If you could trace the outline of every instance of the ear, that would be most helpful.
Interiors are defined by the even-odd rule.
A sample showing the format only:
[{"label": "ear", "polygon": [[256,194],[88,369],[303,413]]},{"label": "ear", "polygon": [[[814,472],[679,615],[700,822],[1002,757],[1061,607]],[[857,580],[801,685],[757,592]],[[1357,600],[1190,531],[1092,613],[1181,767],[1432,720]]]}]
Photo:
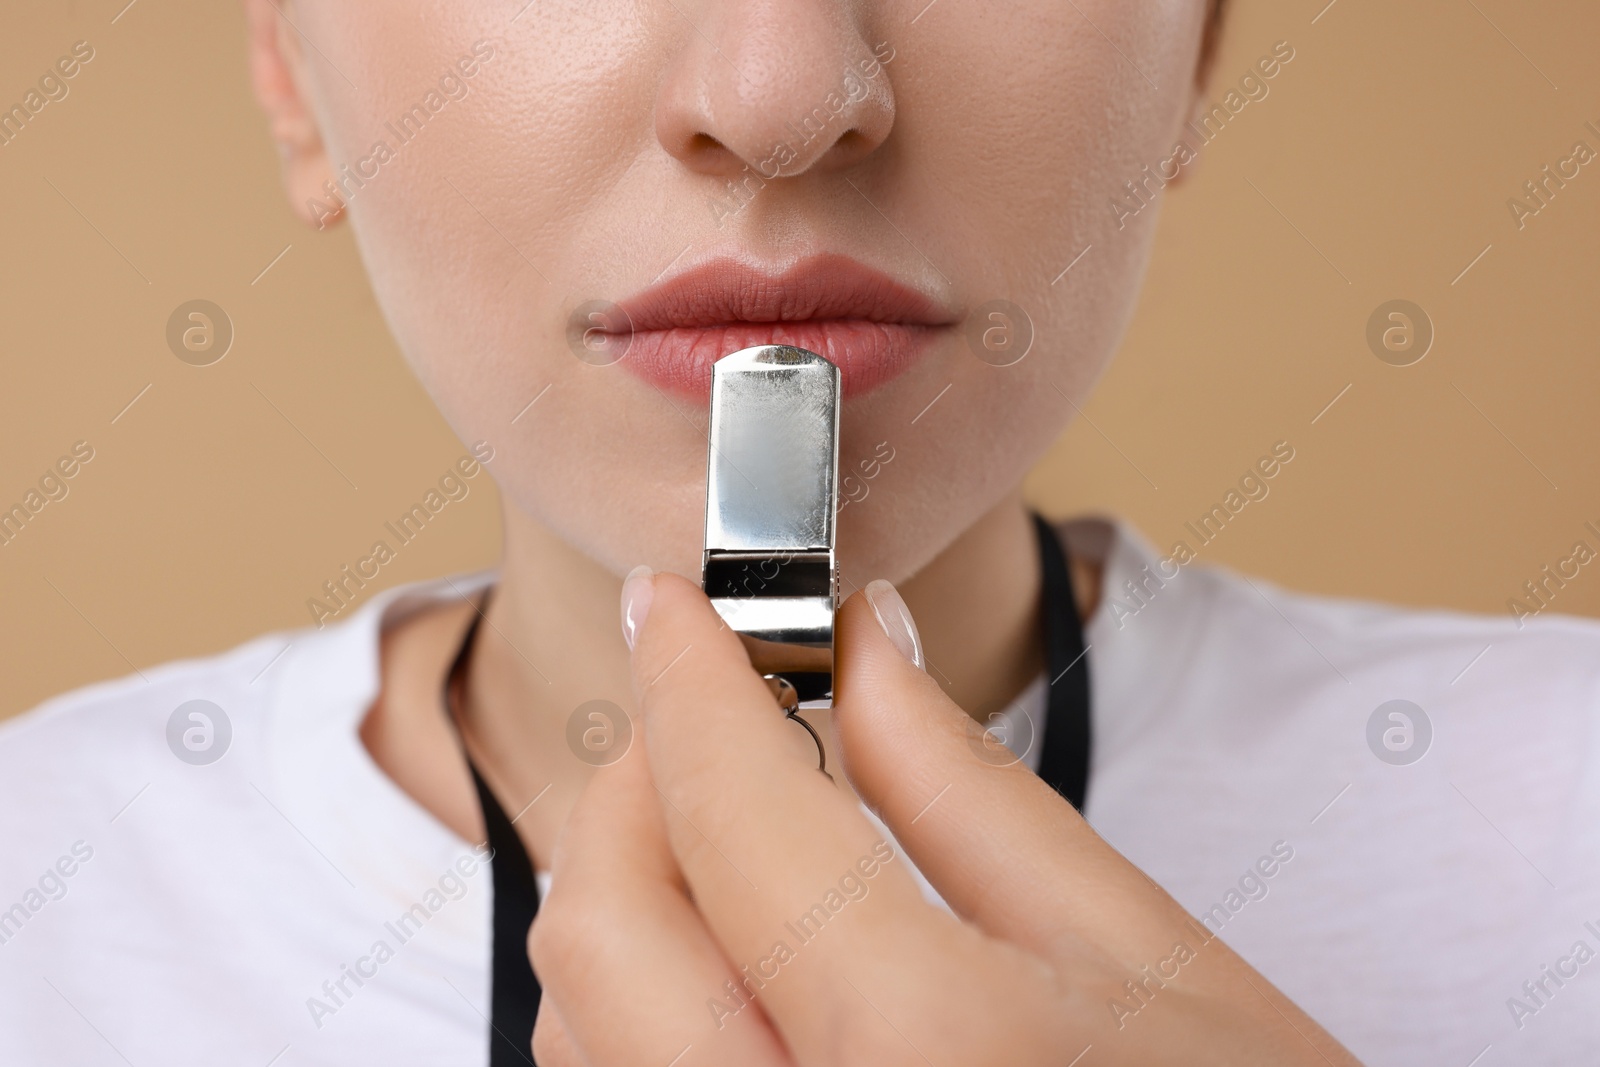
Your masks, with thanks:
[{"label": "ear", "polygon": [[[1210,108],[1209,89],[1223,25],[1226,0],[1206,0],[1206,9],[1203,19],[1202,33],[1186,116],[1190,125],[1197,125]],[[1198,158],[1179,169],[1175,177],[1166,180],[1168,186],[1182,186],[1201,163]],[[1190,138],[1193,149],[1203,155],[1204,145],[1193,145]]]},{"label": "ear", "polygon": [[1198,96],[1203,96],[1208,87],[1223,28],[1226,0],[1206,0],[1206,9],[1194,81],[1194,90]]},{"label": "ear", "polygon": [[308,105],[304,84],[304,63],[299,38],[277,6],[279,0],[243,0],[247,21],[250,74],[255,95],[269,122],[270,133],[278,149],[286,193],[297,216],[321,230],[337,223],[344,215],[343,200],[329,196],[324,186],[333,176],[319,129]]}]

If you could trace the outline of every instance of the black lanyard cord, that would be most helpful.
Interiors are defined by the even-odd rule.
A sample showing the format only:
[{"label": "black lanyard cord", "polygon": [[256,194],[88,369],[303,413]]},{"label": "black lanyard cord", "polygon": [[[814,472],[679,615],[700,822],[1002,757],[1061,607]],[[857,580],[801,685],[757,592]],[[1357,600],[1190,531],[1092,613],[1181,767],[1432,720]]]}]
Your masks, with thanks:
[{"label": "black lanyard cord", "polygon": [[542,991],[527,956],[526,939],[540,902],[533,865],[522,839],[470,755],[459,730],[457,702],[490,591],[476,610],[447,672],[443,690],[444,708],[457,736],[473,780],[485,824],[493,885],[490,1067],[519,1067],[533,1064],[531,1040]]},{"label": "black lanyard cord", "polygon": [[1053,527],[1036,513],[1034,519],[1039,547],[1041,570],[1041,619],[1049,679],[1046,720],[1040,741],[1039,776],[1080,811],[1084,811],[1090,770],[1091,734],[1089,663],[1082,624],[1078,614],[1067,555]]},{"label": "black lanyard cord", "polygon": [[[483,815],[491,857],[493,887],[490,1067],[518,1067],[532,1064],[531,1039],[542,990],[527,958],[526,937],[540,903],[531,859],[511,820],[462,743],[462,750],[472,776]],[[1041,628],[1049,680],[1046,719],[1041,738],[1039,776],[1081,811],[1087,796],[1091,742],[1089,665],[1065,550],[1050,523],[1034,515],[1041,569]],[[457,702],[487,599],[487,594],[464,634],[443,684],[443,706],[459,737]]]}]

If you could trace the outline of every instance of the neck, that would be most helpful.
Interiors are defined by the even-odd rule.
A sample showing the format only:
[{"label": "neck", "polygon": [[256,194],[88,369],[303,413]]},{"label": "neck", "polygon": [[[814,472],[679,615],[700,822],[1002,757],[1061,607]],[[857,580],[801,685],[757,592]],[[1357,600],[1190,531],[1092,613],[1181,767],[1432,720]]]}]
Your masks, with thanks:
[{"label": "neck", "polygon": [[1039,624],[1040,577],[1037,540],[1030,513],[1015,492],[989,511],[938,556],[899,588],[918,626],[928,664],[928,670],[954,702],[980,721],[1003,708],[1044,666]]},{"label": "neck", "polygon": [[[508,508],[502,577],[488,611],[483,644],[473,663],[474,717],[480,725],[521,732],[543,719],[561,719],[586,700],[607,699],[626,709],[631,703],[627,654],[617,618],[621,578],[565,542],[545,525]],[[979,719],[1004,706],[1042,667],[1038,625],[1039,575],[1035,531],[1019,494],[1011,494],[972,525],[927,566],[899,587],[916,620],[933,673],[955,702]]]},{"label": "neck", "polygon": [[[535,854],[544,856],[593,767],[573,758],[567,747],[567,720],[581,704],[599,699],[632,713],[628,655],[617,620],[621,578],[578,551],[545,526],[508,507],[502,577],[487,610],[469,670],[463,722],[477,764],[502,798],[519,805],[549,789],[549,799],[534,806],[519,826]],[[1019,494],[1011,494],[977,521],[922,570],[898,587],[916,619],[931,673],[955,702],[981,721],[1006,705],[1044,667],[1039,627],[1039,566],[1035,531]],[[1089,574],[1074,571],[1081,613],[1088,610]],[[846,577],[863,583],[872,576],[851,575],[846,562]]]}]

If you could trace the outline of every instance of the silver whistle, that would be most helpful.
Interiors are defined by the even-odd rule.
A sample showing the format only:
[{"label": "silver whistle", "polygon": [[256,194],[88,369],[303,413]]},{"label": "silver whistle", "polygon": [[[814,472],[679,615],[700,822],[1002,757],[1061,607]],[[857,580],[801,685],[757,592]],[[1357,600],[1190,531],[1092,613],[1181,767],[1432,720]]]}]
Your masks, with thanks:
[{"label": "silver whistle", "polygon": [[791,714],[798,702],[826,698],[832,691],[834,619],[838,604],[838,572],[835,551],[840,384],[840,369],[819,354],[791,346],[767,345],[740,350],[719,360],[713,367],[702,585],[718,614],[741,637],[754,668],[767,677],[781,705]]}]

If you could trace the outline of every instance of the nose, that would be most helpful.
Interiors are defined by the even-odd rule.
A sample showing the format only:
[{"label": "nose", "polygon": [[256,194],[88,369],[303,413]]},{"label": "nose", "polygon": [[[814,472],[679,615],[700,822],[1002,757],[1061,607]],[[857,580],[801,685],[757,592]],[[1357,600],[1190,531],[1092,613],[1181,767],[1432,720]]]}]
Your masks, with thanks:
[{"label": "nose", "polygon": [[656,100],[656,137],[669,154],[696,172],[730,178],[749,167],[768,179],[849,167],[863,160],[884,143],[894,123],[895,105],[887,67],[894,54],[888,43],[870,43],[854,12],[865,6],[830,0],[716,0],[701,5],[675,5],[692,24],[684,29],[684,43],[665,72]]}]

